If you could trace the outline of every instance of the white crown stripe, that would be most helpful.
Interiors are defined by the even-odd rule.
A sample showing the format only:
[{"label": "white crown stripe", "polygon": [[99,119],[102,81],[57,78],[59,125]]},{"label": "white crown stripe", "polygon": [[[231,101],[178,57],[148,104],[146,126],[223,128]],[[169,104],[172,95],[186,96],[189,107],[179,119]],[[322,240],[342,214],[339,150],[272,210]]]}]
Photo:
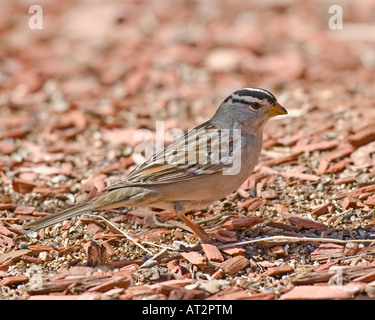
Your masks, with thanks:
[{"label": "white crown stripe", "polygon": [[244,88],[240,90],[245,90],[252,91],[261,92],[269,96],[270,98],[274,98],[274,96],[269,92],[263,89],[257,88]]},{"label": "white crown stripe", "polygon": [[232,98],[239,101],[243,101],[248,103],[252,101],[256,101],[261,102],[263,101],[255,97],[251,96],[241,96],[236,94],[232,94]]}]

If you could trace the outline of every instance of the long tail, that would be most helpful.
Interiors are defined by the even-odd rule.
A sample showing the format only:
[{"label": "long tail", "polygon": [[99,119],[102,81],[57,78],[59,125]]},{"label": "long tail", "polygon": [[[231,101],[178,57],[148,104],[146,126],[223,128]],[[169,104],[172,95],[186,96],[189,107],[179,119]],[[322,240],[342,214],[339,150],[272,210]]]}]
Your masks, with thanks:
[{"label": "long tail", "polygon": [[[121,206],[138,206],[143,203],[141,201],[144,197],[152,202],[147,196],[151,191],[141,187],[134,187],[128,188],[125,186],[120,188],[112,190],[100,196],[89,201],[44,217],[26,224],[23,228],[25,230],[37,231],[38,230],[55,224],[71,218],[78,215],[82,214],[86,211],[90,211],[100,209],[104,210]],[[147,205],[149,202],[145,202]]]},{"label": "long tail", "polygon": [[55,224],[71,218],[75,216],[79,215],[86,211],[93,210],[98,208],[93,201],[90,201],[85,203],[79,204],[71,208],[66,209],[61,211],[44,217],[31,222],[26,224],[23,228],[25,230],[37,231],[38,230]]}]

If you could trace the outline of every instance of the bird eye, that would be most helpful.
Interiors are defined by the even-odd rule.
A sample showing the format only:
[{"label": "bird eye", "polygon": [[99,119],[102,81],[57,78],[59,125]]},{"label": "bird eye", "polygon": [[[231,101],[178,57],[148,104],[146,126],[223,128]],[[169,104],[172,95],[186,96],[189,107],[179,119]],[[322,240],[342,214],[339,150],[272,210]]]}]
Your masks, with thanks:
[{"label": "bird eye", "polygon": [[251,102],[250,105],[252,108],[256,110],[260,108],[261,106],[261,104],[257,102]]}]

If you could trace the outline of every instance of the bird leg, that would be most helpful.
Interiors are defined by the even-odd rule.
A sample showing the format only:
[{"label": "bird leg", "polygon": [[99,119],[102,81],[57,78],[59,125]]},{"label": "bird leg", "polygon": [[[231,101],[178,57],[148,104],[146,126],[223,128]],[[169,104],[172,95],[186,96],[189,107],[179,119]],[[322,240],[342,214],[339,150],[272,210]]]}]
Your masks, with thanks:
[{"label": "bird leg", "polygon": [[174,210],[178,218],[184,222],[204,243],[209,243],[211,242],[209,237],[208,236],[205,232],[204,229],[194,222],[187,217],[185,215],[185,210],[182,208],[178,206],[175,206]]}]

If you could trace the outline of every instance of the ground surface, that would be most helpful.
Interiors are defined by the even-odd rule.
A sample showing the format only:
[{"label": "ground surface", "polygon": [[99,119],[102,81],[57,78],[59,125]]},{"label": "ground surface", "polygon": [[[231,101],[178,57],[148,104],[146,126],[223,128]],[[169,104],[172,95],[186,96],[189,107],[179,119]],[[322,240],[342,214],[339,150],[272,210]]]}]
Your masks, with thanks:
[{"label": "ground surface", "polygon": [[[0,201],[0,298],[5,299],[371,299],[375,297],[375,246],[372,242],[375,232],[375,3],[371,1],[341,1],[344,18],[343,30],[329,29],[329,1],[232,1],[151,1],[43,1],[43,30],[33,30],[28,27],[30,1],[4,1],[0,14]],[[100,213],[97,217],[85,215],[27,236],[21,229],[23,223],[101,194],[106,185],[118,180],[135,166],[133,152],[139,141],[134,141],[139,129],[150,129],[159,144],[165,138],[156,131],[164,120],[161,132],[176,128],[187,130],[209,118],[223,99],[234,90],[249,86],[262,87],[272,91],[290,115],[271,121],[266,127],[262,154],[255,172],[237,192],[201,211],[188,214],[213,237],[215,246],[198,246],[199,240],[169,211],[127,208]],[[253,243],[248,241],[271,236],[289,237]]]}]

